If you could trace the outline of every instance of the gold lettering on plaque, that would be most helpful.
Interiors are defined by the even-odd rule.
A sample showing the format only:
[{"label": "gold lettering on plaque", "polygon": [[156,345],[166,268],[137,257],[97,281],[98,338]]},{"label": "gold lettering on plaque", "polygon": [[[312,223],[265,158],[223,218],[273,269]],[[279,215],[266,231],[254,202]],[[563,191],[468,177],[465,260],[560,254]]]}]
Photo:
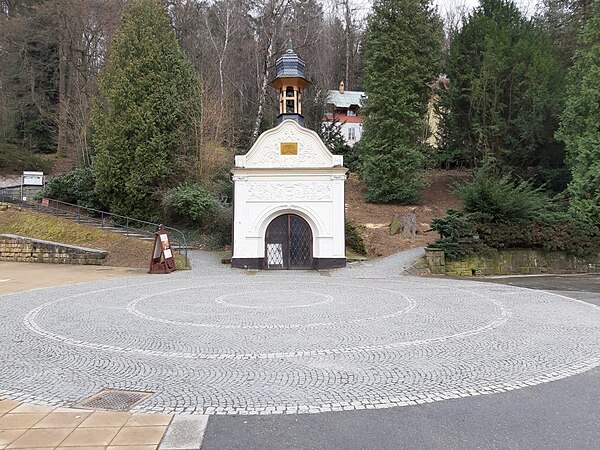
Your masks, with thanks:
[{"label": "gold lettering on plaque", "polygon": [[283,155],[297,155],[298,153],[298,143],[285,142],[281,142],[283,143],[280,143],[280,154]]}]

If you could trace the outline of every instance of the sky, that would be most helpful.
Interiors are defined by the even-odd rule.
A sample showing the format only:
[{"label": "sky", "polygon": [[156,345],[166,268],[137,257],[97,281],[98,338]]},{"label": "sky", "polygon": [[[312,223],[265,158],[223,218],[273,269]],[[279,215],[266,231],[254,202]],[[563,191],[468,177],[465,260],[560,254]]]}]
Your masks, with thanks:
[{"label": "sky", "polygon": [[[477,0],[434,0],[434,3],[438,6],[441,16],[445,17],[453,11],[464,9],[470,9],[478,5],[479,1]],[[524,14],[529,17],[533,15],[535,12],[538,1],[536,0],[515,0],[515,2]]]}]

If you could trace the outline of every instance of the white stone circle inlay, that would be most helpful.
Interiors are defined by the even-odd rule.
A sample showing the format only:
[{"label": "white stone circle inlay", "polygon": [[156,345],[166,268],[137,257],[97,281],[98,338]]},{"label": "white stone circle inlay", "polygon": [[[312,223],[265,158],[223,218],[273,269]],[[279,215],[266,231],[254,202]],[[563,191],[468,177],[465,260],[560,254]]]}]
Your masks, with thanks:
[{"label": "white stone circle inlay", "polygon": [[179,274],[164,281],[154,281],[102,283],[34,291],[3,296],[0,310],[5,326],[0,331],[0,342],[7,345],[0,371],[0,394],[12,398],[67,406],[97,390],[99,386],[151,391],[156,394],[135,408],[139,411],[186,412],[209,414],[247,414],[300,413],[404,406],[467,396],[501,392],[551,381],[585,371],[600,364],[600,308],[551,294],[496,285],[475,285],[463,282],[409,278],[392,280],[332,280],[327,282],[291,274],[285,279],[245,280],[233,277],[203,283]]}]

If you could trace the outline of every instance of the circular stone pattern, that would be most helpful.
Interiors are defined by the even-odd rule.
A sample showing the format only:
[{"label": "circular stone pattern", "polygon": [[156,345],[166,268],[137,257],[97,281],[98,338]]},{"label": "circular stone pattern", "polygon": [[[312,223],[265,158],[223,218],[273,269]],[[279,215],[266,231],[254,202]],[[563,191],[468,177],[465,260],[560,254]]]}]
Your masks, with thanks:
[{"label": "circular stone pattern", "polygon": [[489,284],[413,278],[379,279],[326,279],[315,273],[262,274],[254,279],[239,273],[205,280],[182,272],[165,277],[141,277],[25,292],[0,297],[1,342],[0,395],[23,400],[69,405],[105,387],[154,392],[152,396],[137,406],[136,411],[187,412],[209,414],[266,414],[315,412],[402,406],[522,388],[579,373],[600,364],[600,308],[548,293]]}]

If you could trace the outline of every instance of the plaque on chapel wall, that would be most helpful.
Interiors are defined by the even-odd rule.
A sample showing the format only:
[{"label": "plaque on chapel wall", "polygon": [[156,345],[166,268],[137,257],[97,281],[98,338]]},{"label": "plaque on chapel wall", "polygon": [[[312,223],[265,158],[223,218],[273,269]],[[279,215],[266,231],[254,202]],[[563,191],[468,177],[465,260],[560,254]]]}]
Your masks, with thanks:
[{"label": "plaque on chapel wall", "polygon": [[283,155],[297,155],[298,153],[298,143],[294,142],[281,142],[280,145],[280,154]]}]

